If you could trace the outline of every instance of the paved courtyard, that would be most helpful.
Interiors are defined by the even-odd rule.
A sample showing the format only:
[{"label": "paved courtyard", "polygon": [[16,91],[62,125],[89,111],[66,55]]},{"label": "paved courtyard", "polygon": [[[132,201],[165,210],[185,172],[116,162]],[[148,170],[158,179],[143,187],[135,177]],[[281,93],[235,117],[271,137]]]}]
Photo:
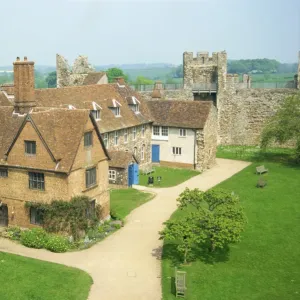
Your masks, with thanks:
[{"label": "paved courtyard", "polygon": [[162,243],[158,238],[158,233],[162,228],[162,223],[168,219],[177,207],[176,198],[186,187],[206,190],[225,180],[249,165],[247,162],[217,159],[217,163],[214,167],[195,177],[175,187],[158,189],[150,189],[157,194],[154,199],[136,209],[129,215],[125,226],[103,241],[89,249],[78,252],[72,252],[60,254],[54,253],[44,250],[38,250],[24,247],[9,240],[0,238],[0,251],[12,253],[75,267],[85,270],[92,276],[94,282],[88,300],[114,300],[118,299],[129,300],[161,300],[161,265],[159,260]]}]

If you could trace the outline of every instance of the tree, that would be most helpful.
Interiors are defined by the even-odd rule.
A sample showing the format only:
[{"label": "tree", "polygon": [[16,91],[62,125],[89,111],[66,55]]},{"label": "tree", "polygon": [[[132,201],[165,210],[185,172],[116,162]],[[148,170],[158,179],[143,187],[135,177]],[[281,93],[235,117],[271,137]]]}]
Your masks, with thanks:
[{"label": "tree", "polygon": [[192,215],[182,220],[170,221],[165,222],[166,226],[164,230],[160,232],[160,239],[166,239],[172,241],[176,241],[177,245],[176,247],[178,252],[183,256],[184,263],[187,263],[187,261],[194,245],[201,243],[205,238],[205,233],[200,231],[200,229],[195,220]]},{"label": "tree", "polygon": [[54,72],[50,72],[45,79],[46,82],[48,86],[48,88],[56,88],[57,79],[57,75],[56,71],[52,71]]},{"label": "tree", "polygon": [[128,80],[128,76],[124,74],[123,70],[122,70],[118,68],[110,68],[106,70],[106,75],[107,73],[108,80],[110,83],[113,82],[116,77],[123,77],[126,83]]},{"label": "tree", "polygon": [[138,76],[136,79],[135,84],[138,85],[150,85],[154,84],[153,80],[150,79],[142,76]]},{"label": "tree", "polygon": [[246,218],[242,208],[239,203],[239,199],[236,195],[225,190],[217,189],[203,192],[198,189],[191,190],[187,188],[177,198],[179,209],[183,209],[189,206],[193,206],[195,212],[188,214],[184,219],[166,222],[166,228],[160,233],[161,239],[177,240],[177,250],[184,255],[184,261],[186,262],[187,256],[194,246],[198,246],[204,249],[209,249],[212,253],[217,249],[221,249],[228,245],[239,241],[241,233],[244,229],[246,222]]},{"label": "tree", "polygon": [[296,160],[299,164],[300,160],[300,102],[300,93],[292,96],[288,96],[285,100],[283,104],[279,109],[274,116],[270,118],[263,130],[261,138],[261,147],[264,149],[273,142],[277,142],[281,144],[285,143],[289,141],[295,141],[296,143],[295,152],[296,156]]}]

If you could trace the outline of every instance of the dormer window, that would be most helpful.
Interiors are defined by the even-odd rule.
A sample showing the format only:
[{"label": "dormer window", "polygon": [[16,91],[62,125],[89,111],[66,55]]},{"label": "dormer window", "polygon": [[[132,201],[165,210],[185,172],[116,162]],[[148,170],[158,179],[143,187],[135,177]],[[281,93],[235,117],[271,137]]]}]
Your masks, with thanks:
[{"label": "dormer window", "polygon": [[102,107],[95,102],[92,102],[92,108],[91,112],[93,115],[95,119],[96,120],[100,120],[101,115],[101,111]]},{"label": "dormer window", "polygon": [[25,154],[32,155],[36,155],[36,142],[34,141],[25,141]]},{"label": "dormer window", "polygon": [[100,110],[92,110],[92,113],[95,119],[96,120],[100,120]]},{"label": "dormer window", "polygon": [[109,100],[108,102],[108,106],[109,108],[113,113],[116,117],[120,117],[121,116],[120,109],[122,105],[116,100],[114,98],[113,100]]},{"label": "dormer window", "polygon": [[140,102],[137,98],[133,96],[128,96],[130,97],[126,97],[127,102],[132,111],[136,113],[137,115],[140,111]]}]

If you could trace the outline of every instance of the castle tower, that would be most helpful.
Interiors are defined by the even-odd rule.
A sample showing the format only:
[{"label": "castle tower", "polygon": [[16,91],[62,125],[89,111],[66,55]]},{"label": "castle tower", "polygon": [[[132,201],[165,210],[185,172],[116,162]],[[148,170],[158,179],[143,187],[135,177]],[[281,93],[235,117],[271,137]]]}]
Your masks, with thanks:
[{"label": "castle tower", "polygon": [[13,64],[14,68],[14,85],[15,107],[15,112],[24,114],[29,112],[32,108],[36,106],[35,97],[34,69],[34,61],[28,61],[25,55],[24,61],[20,61],[19,56]]}]

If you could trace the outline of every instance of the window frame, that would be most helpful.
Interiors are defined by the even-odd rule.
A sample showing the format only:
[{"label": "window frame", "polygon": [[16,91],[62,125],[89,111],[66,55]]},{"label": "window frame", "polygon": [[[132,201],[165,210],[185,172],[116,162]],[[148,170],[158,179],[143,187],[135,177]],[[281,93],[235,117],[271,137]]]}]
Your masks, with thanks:
[{"label": "window frame", "polygon": [[128,129],[126,129],[128,128],[124,129],[124,143],[128,143]]},{"label": "window frame", "polygon": [[93,220],[91,219],[95,218],[96,214],[96,199],[92,199],[94,200],[89,201],[88,208],[86,210],[86,218],[90,220]]},{"label": "window frame", "polygon": [[133,152],[134,156],[138,155],[137,154],[137,147],[134,147]]},{"label": "window frame", "polygon": [[161,136],[168,137],[169,135],[169,127],[167,126],[161,126]]},{"label": "window frame", "polygon": [[0,170],[0,178],[7,178],[8,176],[8,168],[5,168],[1,167]]},{"label": "window frame", "polygon": [[104,133],[103,135],[103,139],[104,145],[108,150],[109,142],[109,134],[108,133]]},{"label": "window frame", "polygon": [[181,156],[182,154],[182,147],[172,147],[172,152],[174,156]]},{"label": "window frame", "polygon": [[133,141],[137,140],[136,139],[137,132],[136,127],[133,127],[132,130],[133,137]]},{"label": "window frame", "polygon": [[145,136],[146,126],[144,125],[143,124],[141,129],[142,135],[143,139]]},{"label": "window frame", "polygon": [[109,180],[115,181],[117,177],[117,173],[116,170],[110,170],[109,168]]},{"label": "window frame", "polygon": [[44,173],[36,172],[28,172],[28,185],[29,189],[34,190],[46,191],[45,190],[45,177]]},{"label": "window frame", "polygon": [[[153,136],[160,136],[160,126],[155,125],[154,127],[153,125]],[[158,134],[155,133],[157,133],[156,130],[157,128],[158,130]]]},{"label": "window frame", "polygon": [[182,137],[186,137],[187,135],[186,128],[180,128],[179,131],[179,136]]},{"label": "window frame", "polygon": [[118,144],[119,136],[118,131],[115,131],[114,134],[114,145],[117,146]]},{"label": "window frame", "polygon": [[[24,142],[25,148],[25,154],[29,156],[35,156],[36,154],[36,141],[25,140]],[[28,150],[32,152],[27,152]],[[34,148],[33,146],[34,144]]]},{"label": "window frame", "polygon": [[117,105],[114,109],[115,113],[116,118],[117,117],[121,116],[120,109],[119,105],[118,107]]},{"label": "window frame", "polygon": [[99,108],[99,110],[95,110],[95,109],[91,111],[95,119],[96,120],[100,120],[101,118],[101,112]]},{"label": "window frame", "polygon": [[[88,148],[93,146],[93,131],[87,131],[89,132],[85,132],[84,135],[84,148]],[[88,140],[91,143],[87,145],[86,143],[87,143]],[[87,139],[86,138],[86,137],[91,137]]]},{"label": "window frame", "polygon": [[[96,166],[91,168],[86,169],[85,174],[85,184],[86,188],[90,188],[97,185],[97,170]],[[94,181],[92,183],[88,181],[92,180],[91,179],[93,174],[90,174],[91,171],[92,173],[92,171],[96,172],[94,174]]]},{"label": "window frame", "polygon": [[30,207],[29,217],[30,219],[30,224],[37,225],[42,225],[43,223],[43,211],[40,209],[36,207]]},{"label": "window frame", "polygon": [[143,144],[141,148],[141,160],[142,162],[145,158],[145,145]]}]

